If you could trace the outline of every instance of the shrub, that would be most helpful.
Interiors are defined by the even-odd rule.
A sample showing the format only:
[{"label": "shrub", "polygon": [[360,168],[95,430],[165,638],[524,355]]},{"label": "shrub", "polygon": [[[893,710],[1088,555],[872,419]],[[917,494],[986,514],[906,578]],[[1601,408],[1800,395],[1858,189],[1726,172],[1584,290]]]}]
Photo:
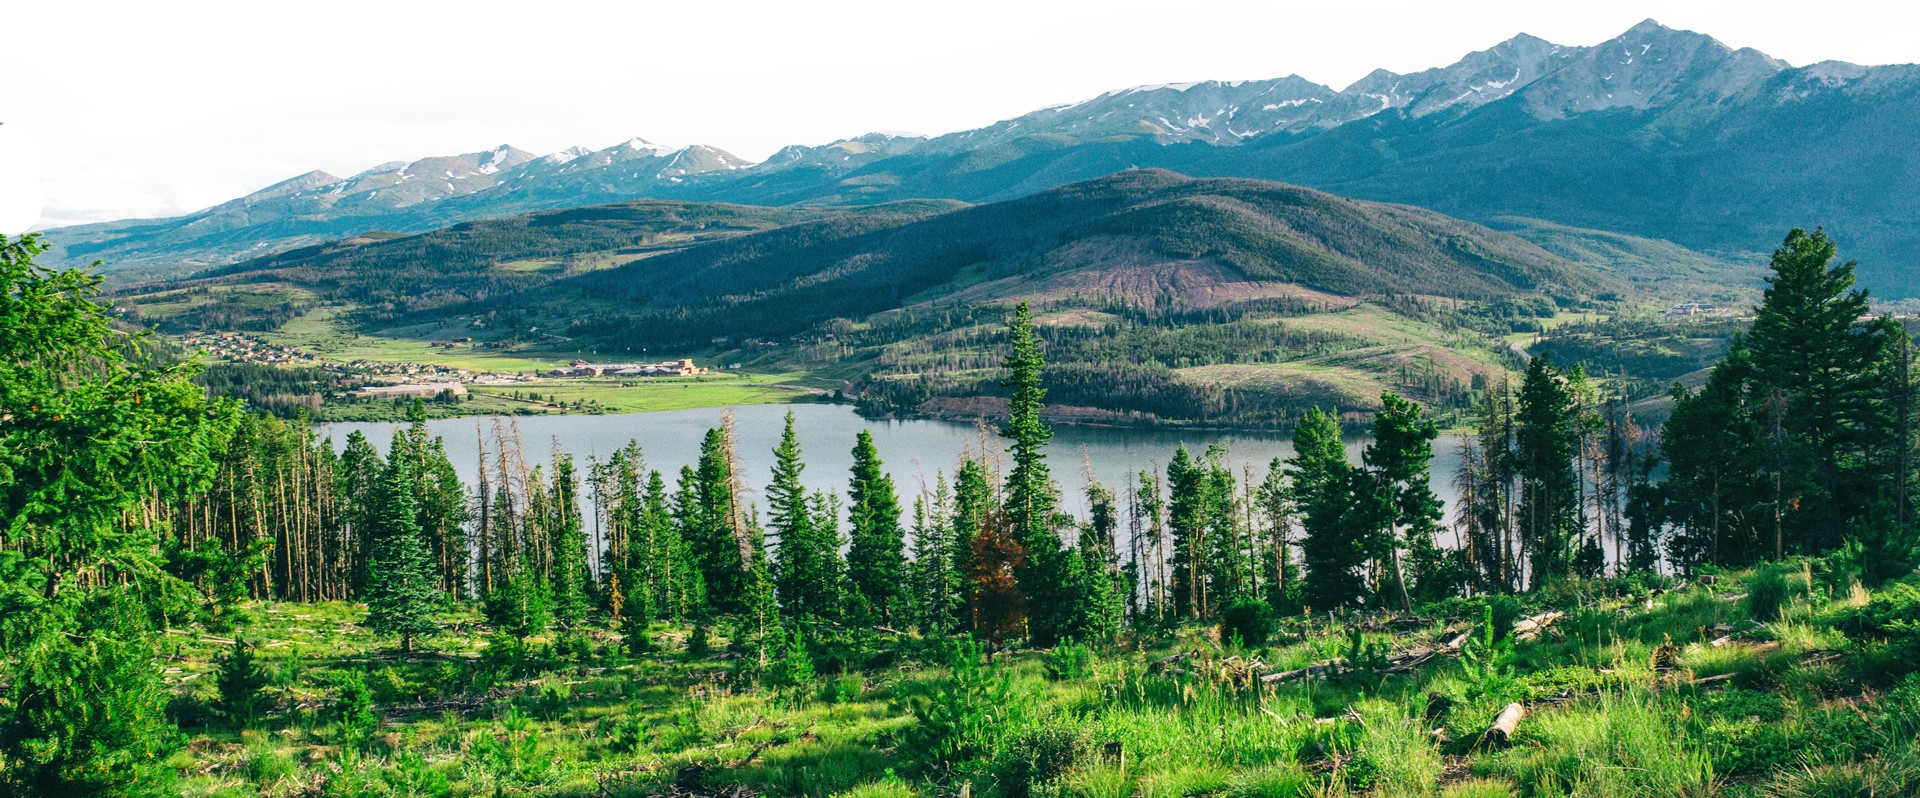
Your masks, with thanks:
[{"label": "shrub", "polygon": [[1001,770],[1016,794],[1029,794],[1033,788],[1054,783],[1091,758],[1092,749],[1091,736],[1085,728],[1071,722],[1053,721],[1030,727],[1012,736],[1006,747]]},{"label": "shrub", "polygon": [[847,702],[860,695],[864,685],[860,676],[844,674],[824,680],[820,685],[817,696],[821,702],[829,705]]},{"label": "shrub", "polygon": [[1090,648],[1068,639],[1052,650],[1044,653],[1042,657],[1042,666],[1045,677],[1050,680],[1059,681],[1085,678],[1092,673],[1093,652]]},{"label": "shrub", "polygon": [[1222,609],[1219,625],[1219,634],[1223,643],[1230,643],[1237,640],[1242,647],[1257,648],[1265,646],[1272,633],[1274,620],[1272,610],[1265,602],[1249,597],[1241,597],[1234,600]]},{"label": "shrub", "polygon": [[923,752],[935,758],[959,758],[990,749],[1016,710],[1009,676],[985,661],[983,644],[969,640],[957,645],[947,678],[920,685],[920,689],[905,696],[906,708],[918,721],[910,732],[914,745]]},{"label": "shrub", "polygon": [[1762,622],[1772,622],[1780,619],[1782,612],[1790,597],[1787,580],[1776,569],[1762,567],[1748,583],[1747,605],[1752,619]]}]

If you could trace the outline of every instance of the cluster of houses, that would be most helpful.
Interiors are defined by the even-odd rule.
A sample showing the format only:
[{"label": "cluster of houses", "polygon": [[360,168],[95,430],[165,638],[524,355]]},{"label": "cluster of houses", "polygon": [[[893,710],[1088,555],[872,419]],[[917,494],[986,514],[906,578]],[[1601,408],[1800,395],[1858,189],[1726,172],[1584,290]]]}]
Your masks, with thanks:
[{"label": "cluster of houses", "polygon": [[464,378],[470,374],[469,370],[429,364],[367,360],[353,360],[345,365],[353,373],[368,375],[405,378],[426,375],[444,378]]},{"label": "cluster of houses", "polygon": [[1720,309],[1714,305],[1697,302],[1687,302],[1669,308],[1662,313],[1669,318],[1682,318],[1709,315],[1716,315],[1720,313]]},{"label": "cluster of houses", "polygon": [[459,381],[444,380],[418,383],[371,386],[359,389],[352,394],[355,398],[383,398],[387,399],[408,398],[433,398],[449,393],[455,396],[465,396],[468,392],[466,386]]},{"label": "cluster of houses", "polygon": [[620,363],[616,364],[597,364],[582,360],[574,360],[567,366],[548,372],[553,376],[590,377],[613,376],[630,377],[681,376],[694,376],[708,373],[707,368],[695,366],[692,359],[683,358],[678,360],[647,364]]},{"label": "cluster of houses", "polygon": [[304,365],[316,363],[316,358],[297,348],[272,344],[262,339],[240,333],[222,332],[218,333],[192,333],[183,337],[182,342],[189,346],[197,346],[211,356],[234,362],[251,363],[265,365]]}]

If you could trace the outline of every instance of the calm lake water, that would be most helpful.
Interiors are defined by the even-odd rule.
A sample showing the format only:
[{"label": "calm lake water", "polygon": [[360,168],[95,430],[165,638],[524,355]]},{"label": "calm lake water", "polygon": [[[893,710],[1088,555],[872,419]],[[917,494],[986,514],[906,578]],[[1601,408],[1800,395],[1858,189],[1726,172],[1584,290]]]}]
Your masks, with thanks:
[{"label": "calm lake water", "polygon": [[[851,450],[859,430],[869,430],[909,514],[913,495],[923,488],[931,492],[938,472],[951,475],[964,451],[982,452],[981,430],[974,424],[933,420],[872,420],[861,417],[848,404],[745,405],[733,408],[738,451],[751,492],[748,499],[762,505],[786,411],[793,411],[806,465],[802,481],[811,489],[845,490],[852,461]],[[1272,459],[1292,456],[1289,439],[1278,434],[1057,426],[1047,453],[1049,465],[1064,494],[1062,507],[1084,517],[1087,473],[1123,495],[1130,476],[1144,469],[1162,469],[1183,442],[1198,458],[1212,442],[1226,442],[1236,475],[1251,467],[1254,480],[1264,480]],[[641,444],[649,468],[660,470],[671,486],[682,466],[696,463],[705,431],[721,424],[722,407],[629,414],[529,416],[500,420],[517,425],[528,465],[548,463],[553,448],[573,455],[584,477],[587,457],[604,457],[631,440]],[[471,417],[427,422],[430,433],[443,438],[450,459],[470,486],[476,480],[479,439],[485,436],[492,451],[493,417]],[[1435,443],[1434,491],[1450,505],[1457,494],[1450,481],[1460,459],[1457,436],[1444,436]],[[319,428],[340,449],[351,431],[360,430],[384,454],[397,425],[386,423],[332,423]],[[998,453],[1004,443],[989,427],[985,446]],[[1358,463],[1361,439],[1349,441],[1349,458]]]}]

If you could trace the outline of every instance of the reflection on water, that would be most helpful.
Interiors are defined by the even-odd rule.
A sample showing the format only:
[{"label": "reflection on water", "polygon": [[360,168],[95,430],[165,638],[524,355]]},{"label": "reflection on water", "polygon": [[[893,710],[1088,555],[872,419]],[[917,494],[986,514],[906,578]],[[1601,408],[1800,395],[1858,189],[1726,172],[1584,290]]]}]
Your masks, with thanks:
[{"label": "reflection on water", "polygon": [[[793,411],[806,465],[802,479],[809,489],[844,490],[852,462],[851,450],[858,430],[869,430],[902,498],[903,508],[910,508],[913,493],[933,486],[936,472],[952,474],[963,451],[982,451],[981,429],[975,424],[930,420],[868,420],[844,404],[734,406],[738,451],[750,489],[749,500],[764,503],[760,491],[769,480],[785,412]],[[1199,457],[1210,443],[1225,441],[1236,476],[1251,468],[1254,480],[1264,480],[1271,460],[1293,455],[1289,439],[1275,434],[1153,429],[1118,429],[1059,426],[1047,451],[1049,466],[1063,493],[1063,508],[1084,516],[1086,473],[1120,492],[1128,485],[1129,476],[1145,469],[1163,468],[1183,442]],[[632,439],[641,445],[650,468],[662,471],[671,486],[682,466],[696,463],[704,432],[721,424],[722,407],[629,414],[514,417],[529,464],[546,463],[553,448],[573,454],[584,476],[586,457],[607,455]],[[492,437],[493,418],[469,418],[428,421],[429,433],[444,438],[449,457],[469,486],[475,482],[479,436]],[[1456,437],[1444,436],[1435,444],[1434,491],[1450,505],[1457,494],[1450,482],[1458,463],[1459,447]],[[361,430],[383,454],[397,425],[385,423],[333,423],[320,427],[341,448],[350,430]],[[988,427],[985,444],[997,453],[1004,443]],[[1361,441],[1349,441],[1350,456],[1357,462]]]}]

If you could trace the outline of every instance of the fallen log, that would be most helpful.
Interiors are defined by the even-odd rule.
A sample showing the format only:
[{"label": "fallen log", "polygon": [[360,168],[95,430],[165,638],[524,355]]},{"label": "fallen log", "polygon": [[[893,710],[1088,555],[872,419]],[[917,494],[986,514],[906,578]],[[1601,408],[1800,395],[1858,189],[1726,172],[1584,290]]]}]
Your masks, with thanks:
[{"label": "fallen log", "polygon": [[1264,675],[1259,680],[1264,684],[1274,684],[1304,678],[1311,678],[1326,674],[1339,672],[1340,666],[1336,663],[1326,663],[1287,671]]},{"label": "fallen log", "polygon": [[1564,613],[1557,611],[1550,611],[1526,618],[1515,623],[1513,628],[1514,640],[1519,641],[1526,641],[1537,637],[1556,621],[1563,617]]},{"label": "fallen log", "polygon": [[1526,711],[1523,705],[1517,702],[1508,704],[1497,717],[1494,723],[1483,735],[1483,742],[1493,745],[1509,745],[1520,721],[1524,718]]}]

